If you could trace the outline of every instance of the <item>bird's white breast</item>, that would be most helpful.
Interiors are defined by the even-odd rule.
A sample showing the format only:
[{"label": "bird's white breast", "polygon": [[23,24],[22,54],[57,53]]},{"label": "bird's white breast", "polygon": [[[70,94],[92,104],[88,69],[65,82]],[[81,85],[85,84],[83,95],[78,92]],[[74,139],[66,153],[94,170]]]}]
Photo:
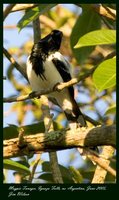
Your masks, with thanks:
[{"label": "bird's white breast", "polygon": [[[27,63],[27,75],[31,86],[33,91],[38,91],[42,89],[52,88],[53,87],[58,83],[63,82],[63,80],[53,63],[52,60],[54,58],[56,58],[61,59],[59,58],[64,57],[58,52],[54,53],[56,54],[51,54],[44,63],[43,66],[44,64],[44,76],[46,77],[46,81],[44,78],[43,81],[39,75],[37,76],[35,72],[32,68],[32,65],[29,59],[29,58],[28,56]],[[39,67],[40,69],[40,64]]]},{"label": "bird's white breast", "polygon": [[[52,88],[58,83],[64,82],[60,74],[56,68],[52,61],[53,58],[56,58],[63,61],[64,62],[66,62],[63,56],[58,52],[55,53],[50,55],[46,60],[43,65],[44,65],[44,75],[46,79],[47,80],[41,78],[38,74],[38,77],[35,72],[32,68],[32,64],[29,59],[29,57],[28,56],[27,63],[27,74],[31,87],[33,91],[39,91],[45,89]],[[60,106],[61,106],[63,110],[66,110],[68,106],[68,109],[72,109],[72,105],[70,101],[70,97],[69,94],[68,89],[65,88],[65,89],[60,92],[54,92],[49,95],[53,97],[57,100],[57,101]],[[39,67],[40,69],[40,64]]]}]

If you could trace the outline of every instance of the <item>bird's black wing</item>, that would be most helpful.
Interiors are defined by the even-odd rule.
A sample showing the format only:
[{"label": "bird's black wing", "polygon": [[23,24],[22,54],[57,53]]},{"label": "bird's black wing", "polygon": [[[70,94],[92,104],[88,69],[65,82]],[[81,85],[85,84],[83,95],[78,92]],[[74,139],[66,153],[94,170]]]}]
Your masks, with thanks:
[{"label": "bird's black wing", "polygon": [[[67,114],[67,111],[64,111],[68,120],[74,122],[76,122],[80,124],[80,126],[86,126],[86,122],[83,116],[83,115],[80,110],[74,98],[74,90],[73,86],[71,86],[67,88],[69,90],[70,98],[70,99],[72,103],[72,110],[69,114],[69,111]],[[52,61],[60,74],[60,75],[62,78],[64,82],[70,81],[71,80],[71,76],[69,68],[70,67],[68,62],[65,59],[65,62],[60,60],[56,58],[53,58]]]},{"label": "bird's black wing", "polygon": [[[60,75],[62,78],[64,82],[70,81],[71,79],[71,75],[69,69],[70,66],[67,66],[70,64],[66,61],[67,62],[64,62],[56,58],[53,58],[52,61],[55,66],[60,74]],[[73,86],[69,86],[71,87],[68,87],[69,92],[72,98],[73,96],[74,98],[74,91]]]}]

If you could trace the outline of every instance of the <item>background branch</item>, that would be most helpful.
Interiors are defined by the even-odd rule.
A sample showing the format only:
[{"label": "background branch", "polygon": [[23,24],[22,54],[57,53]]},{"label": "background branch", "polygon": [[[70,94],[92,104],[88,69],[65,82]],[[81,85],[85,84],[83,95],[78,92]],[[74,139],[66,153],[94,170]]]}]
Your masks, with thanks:
[{"label": "background branch", "polygon": [[26,73],[26,70],[18,64],[8,51],[3,47],[3,52],[4,54],[7,58],[15,67],[24,77],[24,78],[28,80]]},{"label": "background branch", "polygon": [[109,146],[104,146],[101,154],[99,155],[103,158],[93,157],[93,162],[95,159],[95,162],[99,165],[96,168],[92,181],[92,183],[104,183],[106,175],[107,175],[107,172],[109,172],[114,176],[116,177],[116,173],[114,169],[113,169],[109,166],[110,162],[109,158],[110,159],[113,155],[115,150],[113,147]]},{"label": "background branch", "polygon": [[104,7],[103,5],[99,4],[92,4],[91,7],[99,14],[103,16],[111,19],[116,20],[116,10],[113,9],[109,7]]},{"label": "background branch", "polygon": [[41,155],[42,154],[38,154],[34,164],[32,168],[31,175],[30,173],[29,180],[30,184],[31,183],[34,177],[36,169],[39,163],[41,158],[40,159]]},{"label": "background branch", "polygon": [[36,43],[41,39],[41,35],[40,26],[39,18],[38,18],[34,20],[33,23],[34,37],[34,43]]},{"label": "background branch", "polygon": [[5,19],[11,11],[16,4],[9,4],[5,9],[3,13],[3,20],[5,20]]},{"label": "background branch", "polygon": [[[113,155],[114,151],[114,148],[110,146],[106,146],[102,149],[106,148],[110,149],[109,148],[113,149],[113,153],[109,154],[109,150],[108,152],[108,156],[107,153],[107,151],[104,152],[104,149],[103,152],[100,154],[99,154],[96,152],[88,148],[84,148],[84,152],[85,156],[91,160],[94,164],[97,164],[96,170],[94,174],[94,176],[92,182],[93,183],[100,183],[100,179],[104,181],[102,183],[104,182],[105,178],[105,177],[107,173],[108,172],[114,176],[116,177],[116,171],[111,167],[110,167],[108,163],[110,163],[110,159]],[[100,171],[99,172],[99,167],[102,170]],[[101,173],[104,171],[106,173]]]},{"label": "background branch", "polygon": [[[54,131],[53,123],[52,119],[52,115],[51,117],[50,112],[48,104],[48,100],[46,96],[42,96],[41,98],[42,108],[41,106],[44,117],[45,133],[48,134],[52,131]],[[58,164],[58,160],[57,153],[55,152],[49,152],[50,164],[51,169],[54,182],[57,183],[63,183],[62,175]]]},{"label": "background branch", "polygon": [[11,12],[14,12],[24,10],[31,9],[39,5],[40,4],[16,4],[13,8]]},{"label": "background branch", "polygon": [[[116,10],[109,7],[106,7],[101,4],[90,4],[90,7],[96,12],[100,15],[113,20],[116,20]],[[81,7],[81,5],[80,4],[76,4],[76,5]]]}]

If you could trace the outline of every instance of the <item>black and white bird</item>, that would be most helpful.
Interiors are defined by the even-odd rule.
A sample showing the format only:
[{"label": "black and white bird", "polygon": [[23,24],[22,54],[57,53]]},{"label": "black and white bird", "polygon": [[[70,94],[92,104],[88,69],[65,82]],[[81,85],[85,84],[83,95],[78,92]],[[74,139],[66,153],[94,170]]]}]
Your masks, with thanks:
[{"label": "black and white bird", "polygon": [[[59,51],[63,35],[61,31],[57,30],[53,30],[52,32],[42,39],[37,43],[33,46],[31,53],[27,60],[27,74],[31,87],[33,91],[39,91],[42,89],[53,88],[59,83],[70,81],[72,77],[71,76],[71,68],[69,63]],[[71,87],[66,88],[59,92],[57,91],[51,93],[50,96],[54,98],[57,102],[60,107],[64,112],[68,121],[69,121],[69,125],[76,124],[78,128],[79,127],[84,127],[86,126],[86,122],[83,115],[78,106],[74,98],[74,90],[73,86],[69,86]]]}]

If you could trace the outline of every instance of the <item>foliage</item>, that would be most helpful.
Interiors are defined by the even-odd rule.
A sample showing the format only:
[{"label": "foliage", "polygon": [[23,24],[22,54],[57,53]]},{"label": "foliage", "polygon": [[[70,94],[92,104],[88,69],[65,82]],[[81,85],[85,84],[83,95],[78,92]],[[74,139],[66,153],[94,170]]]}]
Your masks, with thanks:
[{"label": "foliage", "polygon": [[25,166],[19,163],[9,159],[4,159],[3,164],[5,169],[9,169],[17,171],[21,173],[28,174],[30,174],[30,170]]},{"label": "foliage", "polygon": [[27,11],[20,21],[18,22],[17,26],[19,29],[20,30],[27,26],[28,24],[37,18],[37,17],[45,12],[46,12],[50,9],[56,5],[54,4],[40,4],[40,6],[38,6],[32,9]]},{"label": "foliage", "polygon": [[[93,77],[94,83],[100,92],[104,90],[105,89],[115,86],[116,82],[116,58],[111,58],[113,59],[109,59],[105,61],[100,64],[95,72],[94,71]],[[101,83],[100,80],[100,76],[101,78]]]},{"label": "foliage", "polygon": [[83,6],[83,10],[82,15],[80,15],[77,19],[75,24],[72,30],[71,39],[70,37],[71,46],[73,53],[75,56],[79,64],[85,63],[84,62],[94,49],[94,47],[86,47],[79,49],[80,48],[76,49],[74,48],[77,43],[78,40],[87,33],[101,28],[101,20],[99,15],[94,11],[93,12],[89,5],[89,7],[87,7]]},{"label": "foliage", "polygon": [[[72,67],[74,75],[77,77],[81,74],[85,74],[90,69],[97,65],[96,69],[93,74],[93,75],[82,81],[75,87],[76,91],[76,99],[83,112],[100,122],[109,125],[113,123],[115,119],[115,101],[113,97],[115,95],[116,75],[116,54],[108,58],[108,56],[115,52],[116,35],[115,26],[115,21],[104,16],[103,17],[93,10],[90,4],[80,4],[81,8],[77,5],[74,6],[74,11],[64,7],[59,4],[41,4],[33,8],[28,10],[23,13],[22,11],[22,16],[17,24],[19,34],[28,27],[31,29],[33,20],[40,16],[41,28],[42,37],[47,34],[53,29],[59,29],[63,32],[64,36],[60,51],[64,56],[68,57]],[[41,109],[41,103],[39,99],[34,99],[23,102],[10,104],[10,114],[15,113],[17,122],[4,128],[3,139],[10,139],[18,136],[21,126],[26,134],[35,134],[44,131],[43,115]],[[61,171],[64,183],[87,183],[91,182],[96,167],[88,161],[82,161],[83,165],[76,168],[74,164],[76,160],[75,153],[73,153],[73,159],[71,153],[69,156],[69,160],[67,166],[59,165],[60,171]],[[31,89],[22,76],[18,74],[12,64],[9,64],[8,68],[6,68],[6,72],[8,80],[12,86],[16,94],[22,95],[30,93]],[[35,160],[35,156],[31,155],[21,165],[18,161],[8,160],[4,160],[4,165],[5,169],[13,170],[25,174],[25,179],[29,181],[29,173],[31,173],[31,169],[29,169],[29,165],[33,168]],[[38,166],[38,171],[36,172],[32,181],[36,183],[53,183],[52,173],[51,172],[50,163],[40,159]],[[32,47],[33,42],[30,36],[28,41],[23,44],[20,48],[11,46],[8,50],[17,61],[25,68],[26,59]],[[57,106],[50,102],[50,109],[54,114],[54,126],[56,130],[67,127],[67,122],[61,110]],[[32,122],[23,126],[25,118],[29,115],[29,111],[32,115]],[[108,174],[106,178],[106,182],[114,182],[114,178]],[[108,6],[115,8],[114,5],[109,4]],[[88,126],[92,126],[92,124],[88,122]],[[12,14],[15,16],[18,12]],[[109,30],[111,26],[113,30]],[[12,91],[10,97],[13,96]],[[24,166],[26,162],[28,166]],[[7,173],[5,177],[7,181]],[[104,112],[103,104],[105,108]]]}]

